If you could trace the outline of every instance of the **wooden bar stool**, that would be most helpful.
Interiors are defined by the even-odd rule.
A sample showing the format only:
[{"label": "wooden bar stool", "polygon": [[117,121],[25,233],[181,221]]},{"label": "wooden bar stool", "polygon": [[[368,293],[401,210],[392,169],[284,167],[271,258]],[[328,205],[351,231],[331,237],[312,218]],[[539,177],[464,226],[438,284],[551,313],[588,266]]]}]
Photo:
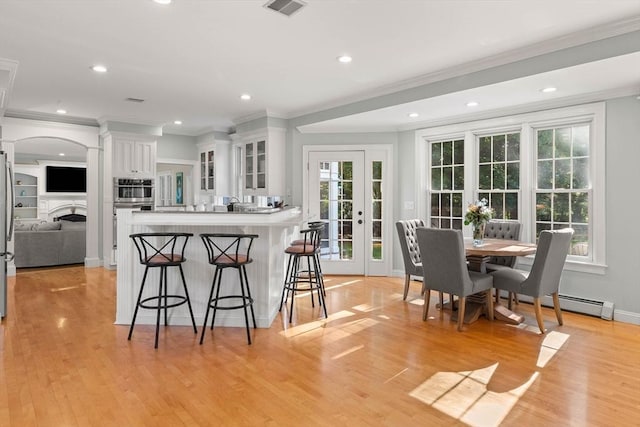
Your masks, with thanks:
[{"label": "wooden bar stool", "polygon": [[[324,297],[324,287],[319,265],[320,237],[320,228],[316,226],[301,230],[302,238],[298,241],[294,241],[284,252],[289,255],[288,265],[279,308],[279,312],[291,294],[291,303],[289,313],[289,323],[292,322],[293,307],[296,292],[305,291],[310,292],[312,307],[315,307],[313,292],[317,290],[319,306],[322,306],[325,318],[328,317]],[[306,258],[310,271],[306,272],[300,269],[300,264],[302,258]]]},{"label": "wooden bar stool", "polygon": [[[244,313],[248,344],[251,344],[251,340],[247,307],[250,309],[254,330],[256,325],[253,303],[246,273],[246,265],[252,262],[250,251],[253,240],[259,235],[245,234],[211,233],[204,233],[200,236],[207,250],[208,256],[208,262],[216,267],[214,273],[200,341],[202,345],[210,309],[213,309],[211,324],[211,330],[213,330],[217,310],[224,310],[243,309]],[[235,268],[238,272],[240,287],[240,294],[234,294],[220,296],[222,273],[227,268]],[[236,300],[238,305],[220,305],[223,300]]]},{"label": "wooden bar stool", "polygon": [[[131,339],[139,308],[157,310],[155,338],[154,348],[158,348],[158,341],[161,311],[164,310],[164,325],[168,326],[168,317],[167,312],[168,308],[176,307],[187,303],[195,334],[197,334],[197,329],[182,267],[182,263],[186,261],[184,251],[187,242],[192,233],[162,233],[139,233],[130,235],[138,251],[140,264],[145,266],[144,273],[127,340]],[[178,267],[184,290],[184,295],[168,295],[167,272],[167,267]],[[142,297],[149,268],[160,268],[158,295],[145,298]]]}]

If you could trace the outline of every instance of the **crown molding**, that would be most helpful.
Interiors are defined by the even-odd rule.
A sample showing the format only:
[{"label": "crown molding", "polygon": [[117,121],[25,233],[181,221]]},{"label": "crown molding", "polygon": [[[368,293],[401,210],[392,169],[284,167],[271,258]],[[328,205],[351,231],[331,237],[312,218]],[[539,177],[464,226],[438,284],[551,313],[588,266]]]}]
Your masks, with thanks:
[{"label": "crown molding", "polygon": [[237,126],[257,119],[266,118],[276,118],[286,120],[290,118],[289,115],[274,111],[275,110],[261,110],[247,115],[238,117],[232,120],[235,126]]},{"label": "crown molding", "polygon": [[89,118],[56,114],[21,110],[8,109],[5,112],[4,116],[10,118],[24,119],[47,122],[61,123],[66,124],[87,126],[96,127],[100,126],[97,120]]},{"label": "crown molding", "polygon": [[365,101],[374,98],[422,86],[492,68],[550,53],[629,33],[640,30],[640,16],[634,16],[599,26],[568,34],[527,46],[477,60],[460,64],[430,73],[382,86],[362,94],[337,99],[325,104],[319,104],[313,107],[290,112],[286,118],[294,118],[344,106],[353,103]]}]

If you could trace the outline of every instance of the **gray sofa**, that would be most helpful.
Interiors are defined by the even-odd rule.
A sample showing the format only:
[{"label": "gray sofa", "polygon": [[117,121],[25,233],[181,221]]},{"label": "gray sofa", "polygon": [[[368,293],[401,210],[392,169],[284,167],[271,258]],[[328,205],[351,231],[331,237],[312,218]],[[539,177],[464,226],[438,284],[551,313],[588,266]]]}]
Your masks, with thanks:
[{"label": "gray sofa", "polygon": [[49,222],[37,224],[17,224],[15,230],[14,261],[17,268],[50,266],[70,264],[83,263],[86,255],[86,222],[81,222],[63,221]]}]

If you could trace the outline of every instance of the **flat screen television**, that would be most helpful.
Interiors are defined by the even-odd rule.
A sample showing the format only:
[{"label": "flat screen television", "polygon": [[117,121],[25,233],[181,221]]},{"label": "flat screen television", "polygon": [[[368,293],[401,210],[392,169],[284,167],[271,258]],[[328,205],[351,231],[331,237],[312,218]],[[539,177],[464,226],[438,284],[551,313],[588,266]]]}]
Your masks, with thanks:
[{"label": "flat screen television", "polygon": [[46,193],[86,193],[86,168],[82,167],[52,166],[46,166]]}]

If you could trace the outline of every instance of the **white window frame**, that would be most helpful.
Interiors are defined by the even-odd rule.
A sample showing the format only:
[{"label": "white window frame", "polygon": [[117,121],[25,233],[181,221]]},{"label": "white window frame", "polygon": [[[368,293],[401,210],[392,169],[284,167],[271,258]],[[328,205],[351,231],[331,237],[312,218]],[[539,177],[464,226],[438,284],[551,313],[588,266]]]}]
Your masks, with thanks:
[{"label": "white window frame", "polygon": [[[430,214],[429,198],[430,190],[430,182],[428,176],[431,166],[429,143],[434,141],[464,137],[465,143],[465,167],[465,187],[464,196],[466,201],[473,201],[478,187],[477,154],[477,137],[493,133],[521,131],[519,219],[523,226],[521,239],[525,241],[533,241],[535,237],[535,208],[536,169],[535,165],[536,129],[543,127],[558,127],[579,123],[590,123],[589,168],[591,183],[589,230],[591,252],[589,257],[569,256],[564,269],[597,274],[604,274],[606,270],[605,167],[606,122],[604,101],[576,106],[441,126],[416,131],[416,170],[420,176],[416,195],[418,215],[429,222]],[[531,266],[534,256],[518,258],[518,265]],[[471,237],[470,227],[463,227],[464,237]]]}]

